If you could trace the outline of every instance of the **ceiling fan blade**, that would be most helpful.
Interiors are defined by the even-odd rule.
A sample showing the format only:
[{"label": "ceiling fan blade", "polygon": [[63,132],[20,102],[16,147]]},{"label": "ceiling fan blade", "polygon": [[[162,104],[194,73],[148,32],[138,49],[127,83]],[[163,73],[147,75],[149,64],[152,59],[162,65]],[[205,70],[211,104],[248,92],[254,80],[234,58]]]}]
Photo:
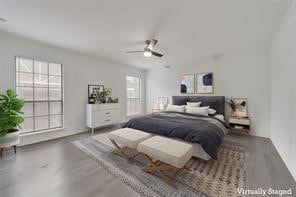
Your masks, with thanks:
[{"label": "ceiling fan blade", "polygon": [[158,40],[154,39],[152,39],[151,42],[153,45],[154,47],[158,42]]},{"label": "ceiling fan blade", "polygon": [[145,51],[141,50],[143,51],[127,51],[124,53],[141,53],[139,52],[143,53]]},{"label": "ceiling fan blade", "polygon": [[162,57],[163,55],[157,52],[151,51],[152,55],[159,57]]},{"label": "ceiling fan blade", "polygon": [[148,49],[153,50],[153,49],[157,43],[159,41],[155,39],[151,39],[153,40],[148,40],[146,41],[147,47]]}]

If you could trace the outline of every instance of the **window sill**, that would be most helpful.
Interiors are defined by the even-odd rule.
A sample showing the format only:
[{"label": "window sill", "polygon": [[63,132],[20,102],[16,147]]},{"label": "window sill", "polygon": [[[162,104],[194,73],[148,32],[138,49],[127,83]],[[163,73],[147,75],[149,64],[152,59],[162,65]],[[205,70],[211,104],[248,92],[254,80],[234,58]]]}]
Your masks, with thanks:
[{"label": "window sill", "polygon": [[45,130],[33,132],[20,134],[20,136],[27,136],[40,134],[56,131],[63,130],[66,128],[64,127],[60,128],[58,128]]}]

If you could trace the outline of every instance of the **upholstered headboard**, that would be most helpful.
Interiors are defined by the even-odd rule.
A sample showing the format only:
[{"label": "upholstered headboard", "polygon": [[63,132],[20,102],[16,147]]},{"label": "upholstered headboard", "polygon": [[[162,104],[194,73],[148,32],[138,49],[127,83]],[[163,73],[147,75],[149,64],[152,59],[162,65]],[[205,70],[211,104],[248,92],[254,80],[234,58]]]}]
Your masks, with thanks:
[{"label": "upholstered headboard", "polygon": [[209,106],[217,111],[218,114],[222,114],[225,115],[225,97],[223,96],[172,96],[172,104],[175,105],[186,105],[186,102],[197,102],[202,101],[201,106]]}]

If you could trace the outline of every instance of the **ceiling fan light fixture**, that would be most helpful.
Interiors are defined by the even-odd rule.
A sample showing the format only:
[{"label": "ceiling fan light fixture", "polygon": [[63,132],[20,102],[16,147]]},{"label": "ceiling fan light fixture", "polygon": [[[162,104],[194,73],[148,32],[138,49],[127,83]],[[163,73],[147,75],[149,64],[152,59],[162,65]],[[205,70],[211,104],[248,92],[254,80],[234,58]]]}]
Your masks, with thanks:
[{"label": "ceiling fan light fixture", "polygon": [[126,51],[126,53],[142,53],[144,57],[149,57],[154,56],[160,58],[164,55],[153,50],[154,46],[156,45],[158,41],[154,39],[151,40],[147,40],[145,41],[146,47],[145,45],[144,50],[134,51]]},{"label": "ceiling fan light fixture", "polygon": [[146,50],[146,52],[145,50],[143,54],[144,56],[145,57],[151,57],[152,56],[152,52],[150,50]]}]

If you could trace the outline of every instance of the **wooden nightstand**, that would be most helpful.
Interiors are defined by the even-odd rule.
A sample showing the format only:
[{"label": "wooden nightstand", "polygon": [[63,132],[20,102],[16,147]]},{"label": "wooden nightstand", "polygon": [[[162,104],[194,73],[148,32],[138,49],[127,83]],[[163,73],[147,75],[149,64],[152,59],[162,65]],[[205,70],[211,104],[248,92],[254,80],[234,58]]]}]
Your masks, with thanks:
[{"label": "wooden nightstand", "polygon": [[250,132],[250,124],[251,122],[249,117],[231,117],[230,116],[229,121],[230,130],[242,131],[248,133]]}]

